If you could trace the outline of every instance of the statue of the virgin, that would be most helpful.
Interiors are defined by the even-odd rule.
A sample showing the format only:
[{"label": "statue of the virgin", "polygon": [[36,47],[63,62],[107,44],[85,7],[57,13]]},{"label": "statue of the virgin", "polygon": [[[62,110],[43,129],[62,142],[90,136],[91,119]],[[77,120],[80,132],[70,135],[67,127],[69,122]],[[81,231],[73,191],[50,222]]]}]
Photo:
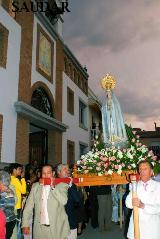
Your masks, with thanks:
[{"label": "statue of the virgin", "polygon": [[107,147],[113,146],[118,147],[120,148],[125,147],[127,140],[127,136],[123,117],[119,102],[114,93],[113,90],[115,87],[115,83],[116,83],[113,77],[107,74],[102,80],[101,82],[102,86],[106,91],[106,96],[104,101],[103,101],[101,110],[102,114],[103,137],[103,140]]}]

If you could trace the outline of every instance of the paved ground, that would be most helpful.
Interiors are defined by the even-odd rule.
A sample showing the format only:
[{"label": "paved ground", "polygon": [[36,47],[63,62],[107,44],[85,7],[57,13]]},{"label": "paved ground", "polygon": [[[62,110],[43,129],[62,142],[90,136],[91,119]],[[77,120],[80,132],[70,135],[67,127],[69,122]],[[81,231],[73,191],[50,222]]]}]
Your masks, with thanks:
[{"label": "paved ground", "polygon": [[112,230],[108,232],[99,232],[98,228],[94,229],[88,224],[86,229],[84,230],[82,235],[77,237],[79,238],[77,239],[124,239],[123,234],[123,229],[119,229],[121,228],[117,225],[113,223],[112,226]]}]

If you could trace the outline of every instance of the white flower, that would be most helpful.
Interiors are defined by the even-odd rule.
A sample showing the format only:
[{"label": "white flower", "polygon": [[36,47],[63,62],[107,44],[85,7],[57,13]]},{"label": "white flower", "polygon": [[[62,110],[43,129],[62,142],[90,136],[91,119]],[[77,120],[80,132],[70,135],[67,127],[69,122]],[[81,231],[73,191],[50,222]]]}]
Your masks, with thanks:
[{"label": "white flower", "polygon": [[99,151],[95,152],[95,156],[99,156],[99,152],[97,152]]},{"label": "white flower", "polygon": [[113,172],[110,168],[107,173],[107,174],[112,175],[113,173]]},{"label": "white flower", "polygon": [[121,170],[122,169],[122,165],[119,165],[119,169],[117,170]]},{"label": "white flower", "polygon": [[77,162],[77,165],[80,165],[81,161],[79,159]]},{"label": "white flower", "polygon": [[134,168],[136,168],[136,164],[134,163],[130,165]]},{"label": "white flower", "polygon": [[142,147],[141,150],[142,153],[144,153],[148,151],[146,147]]},{"label": "white flower", "polygon": [[95,139],[97,140],[98,139],[98,135],[96,133]]},{"label": "white flower", "polygon": [[127,152],[127,157],[131,159],[133,159],[133,157],[130,152]]},{"label": "white flower", "polygon": [[118,169],[117,174],[121,175],[122,171],[121,169]]},{"label": "white flower", "polygon": [[104,174],[102,172],[98,172],[98,176],[102,176]]},{"label": "white flower", "polygon": [[123,155],[121,151],[120,152],[119,150],[117,155],[120,159],[123,158]]}]

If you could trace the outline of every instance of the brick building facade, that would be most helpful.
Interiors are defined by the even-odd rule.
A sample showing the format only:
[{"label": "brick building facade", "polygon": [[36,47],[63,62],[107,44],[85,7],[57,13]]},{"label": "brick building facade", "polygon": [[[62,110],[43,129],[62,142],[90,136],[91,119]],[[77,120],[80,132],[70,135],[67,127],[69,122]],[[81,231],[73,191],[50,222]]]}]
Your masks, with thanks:
[{"label": "brick building facade", "polygon": [[[11,7],[12,1],[6,0],[1,0],[0,13],[1,52],[3,53],[0,58],[0,136],[0,161],[6,163],[17,162],[25,164],[37,160],[39,164],[48,162],[54,165],[60,162],[74,163],[79,158],[81,143],[88,147],[89,145],[88,114],[88,75],[86,70],[79,62],[74,55],[65,44],[62,37],[62,26],[63,22],[61,18],[53,24],[46,14],[41,12],[12,12]],[[29,4],[30,1],[24,1]]]}]

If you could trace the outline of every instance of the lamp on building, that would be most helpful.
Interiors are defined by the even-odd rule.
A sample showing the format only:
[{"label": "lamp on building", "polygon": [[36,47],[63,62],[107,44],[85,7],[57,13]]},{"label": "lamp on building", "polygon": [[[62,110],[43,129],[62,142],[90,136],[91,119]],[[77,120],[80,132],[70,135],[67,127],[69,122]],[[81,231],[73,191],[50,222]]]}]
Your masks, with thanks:
[{"label": "lamp on building", "polygon": [[[49,6],[46,11],[46,15],[52,24],[54,25],[65,11],[64,6],[64,5],[66,2],[68,7],[68,0],[63,1],[59,1],[59,3],[56,2],[58,1],[51,0],[47,1],[49,2]],[[61,7],[60,5],[61,3]]]}]

